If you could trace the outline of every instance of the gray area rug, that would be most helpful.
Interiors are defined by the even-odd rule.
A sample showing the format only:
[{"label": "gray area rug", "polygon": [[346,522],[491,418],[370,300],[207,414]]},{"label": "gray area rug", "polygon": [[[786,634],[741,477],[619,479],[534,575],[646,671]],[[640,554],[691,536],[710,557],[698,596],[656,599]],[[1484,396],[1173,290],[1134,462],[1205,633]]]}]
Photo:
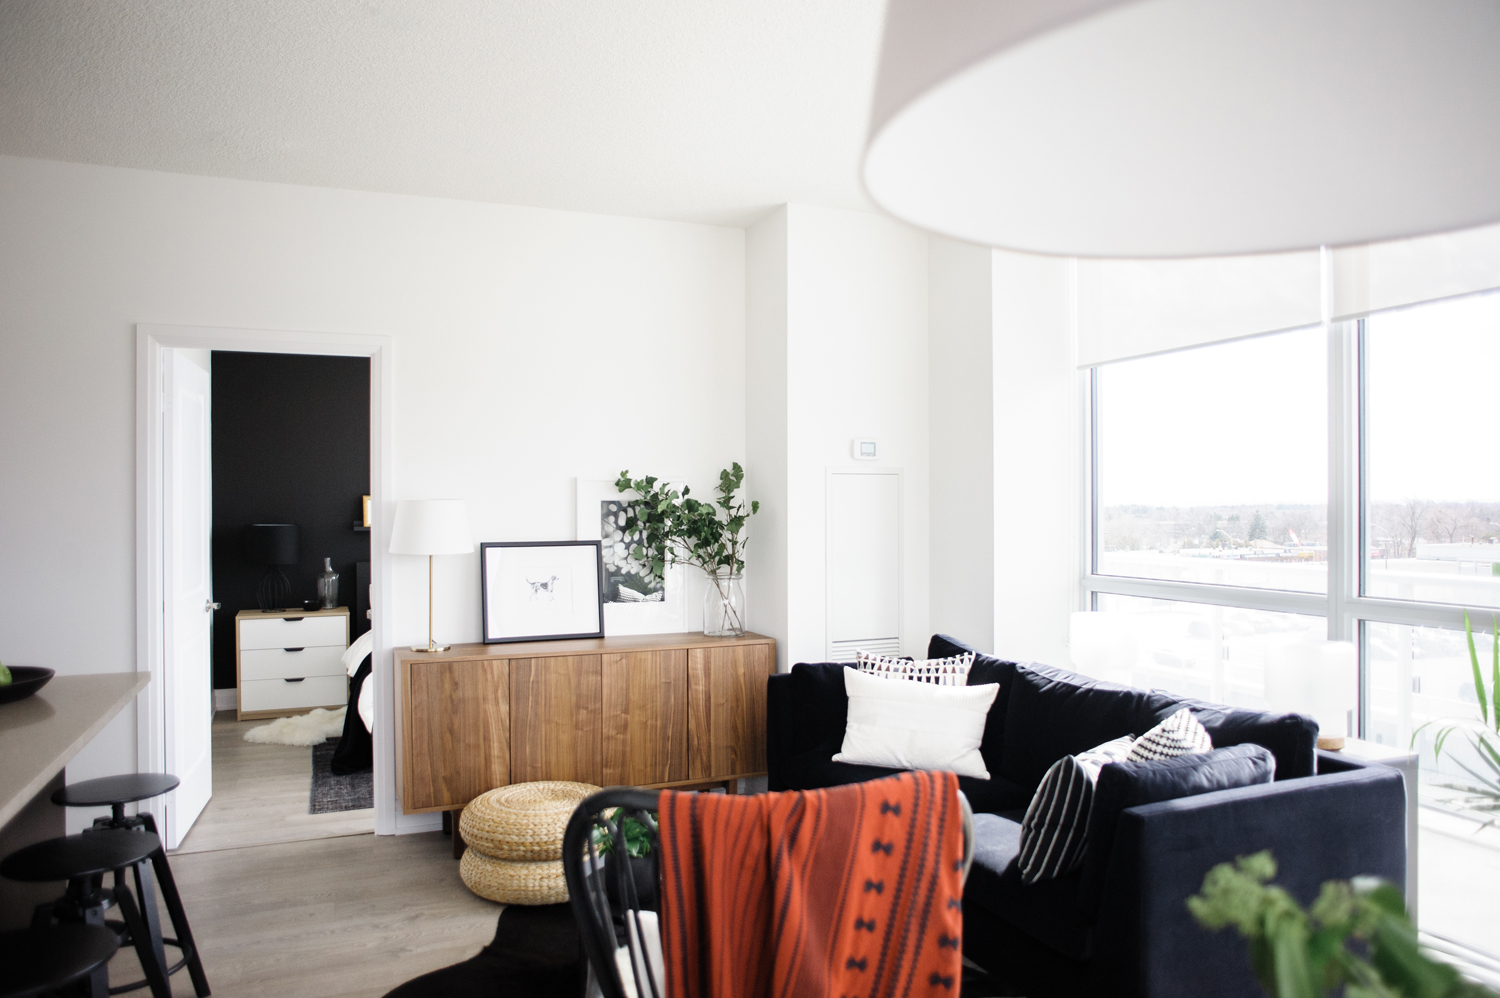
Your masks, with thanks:
[{"label": "gray area rug", "polygon": [[312,748],[312,776],[309,804],[309,814],[320,814],[373,808],[373,775],[370,770],[346,775],[337,775],[331,772],[331,760],[339,742],[339,738],[331,738]]}]

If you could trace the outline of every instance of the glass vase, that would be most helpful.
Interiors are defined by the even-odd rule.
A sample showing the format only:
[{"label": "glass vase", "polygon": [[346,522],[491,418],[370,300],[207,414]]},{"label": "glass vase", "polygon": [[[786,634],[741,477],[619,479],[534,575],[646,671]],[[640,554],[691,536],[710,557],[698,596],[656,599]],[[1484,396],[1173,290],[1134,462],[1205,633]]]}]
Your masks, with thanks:
[{"label": "glass vase", "polygon": [[338,607],[339,585],[339,574],[333,570],[331,563],[331,557],[326,557],[324,570],[317,580],[317,593],[323,609],[332,609]]},{"label": "glass vase", "polygon": [[745,598],[742,575],[722,570],[707,573],[708,586],[705,594],[703,610],[704,634],[710,637],[735,637],[745,633]]}]

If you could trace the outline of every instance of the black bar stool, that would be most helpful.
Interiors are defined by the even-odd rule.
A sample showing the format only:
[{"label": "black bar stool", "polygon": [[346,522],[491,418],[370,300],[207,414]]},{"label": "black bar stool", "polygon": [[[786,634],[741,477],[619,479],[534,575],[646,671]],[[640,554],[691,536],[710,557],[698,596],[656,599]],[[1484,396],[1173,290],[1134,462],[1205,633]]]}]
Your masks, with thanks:
[{"label": "black bar stool", "polygon": [[30,998],[56,992],[87,977],[91,979],[90,998],[107,998],[108,990],[106,964],[118,949],[119,941],[115,932],[102,926],[66,924],[39,930],[21,930],[0,935],[0,967],[5,971],[0,977],[0,998]]},{"label": "black bar stool", "polygon": [[[110,990],[117,992],[149,986],[154,998],[172,998],[149,866],[152,854],[161,848],[156,834],[140,830],[104,829],[40,842],[16,851],[0,862],[0,875],[13,880],[38,883],[67,880],[64,898],[36,906],[32,928],[40,933],[52,928],[53,918],[64,924],[83,924],[123,930],[136,951],[146,979]],[[125,923],[105,921],[105,911],[112,906],[119,908]],[[128,869],[134,873],[139,901],[131,894],[125,874]],[[113,873],[113,888],[106,892],[103,886],[104,873]]]},{"label": "black bar stool", "polygon": [[[124,813],[124,805],[162,795],[176,788],[180,782],[174,775],[145,773],[119,775],[83,781],[60,788],[51,797],[52,803],[66,807],[88,807],[111,806],[112,817],[95,819],[93,829],[143,829],[155,835],[158,831],[152,813],[143,811],[131,817]],[[197,998],[206,998],[211,993],[164,849],[159,848],[150,858],[176,937],[162,940],[179,949],[183,958],[168,969],[169,976],[187,966]]]}]

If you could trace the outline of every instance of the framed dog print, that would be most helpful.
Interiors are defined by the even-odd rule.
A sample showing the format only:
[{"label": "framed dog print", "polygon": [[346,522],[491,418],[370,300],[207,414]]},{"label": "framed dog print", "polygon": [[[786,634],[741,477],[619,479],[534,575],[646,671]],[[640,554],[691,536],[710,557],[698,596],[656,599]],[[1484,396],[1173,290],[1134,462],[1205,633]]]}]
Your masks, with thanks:
[{"label": "framed dog print", "polygon": [[489,542],[481,543],[482,641],[491,643],[603,637],[603,574],[600,540],[584,541],[516,542]]}]

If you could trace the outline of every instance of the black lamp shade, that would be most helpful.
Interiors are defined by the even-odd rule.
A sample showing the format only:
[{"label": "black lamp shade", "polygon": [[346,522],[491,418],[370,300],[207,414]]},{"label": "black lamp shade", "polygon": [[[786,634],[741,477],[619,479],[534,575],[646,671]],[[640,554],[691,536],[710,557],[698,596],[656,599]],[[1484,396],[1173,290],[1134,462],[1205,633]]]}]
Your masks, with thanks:
[{"label": "black lamp shade", "polygon": [[252,524],[245,527],[244,542],[244,556],[251,564],[274,565],[295,565],[299,559],[299,527],[294,524]]}]

